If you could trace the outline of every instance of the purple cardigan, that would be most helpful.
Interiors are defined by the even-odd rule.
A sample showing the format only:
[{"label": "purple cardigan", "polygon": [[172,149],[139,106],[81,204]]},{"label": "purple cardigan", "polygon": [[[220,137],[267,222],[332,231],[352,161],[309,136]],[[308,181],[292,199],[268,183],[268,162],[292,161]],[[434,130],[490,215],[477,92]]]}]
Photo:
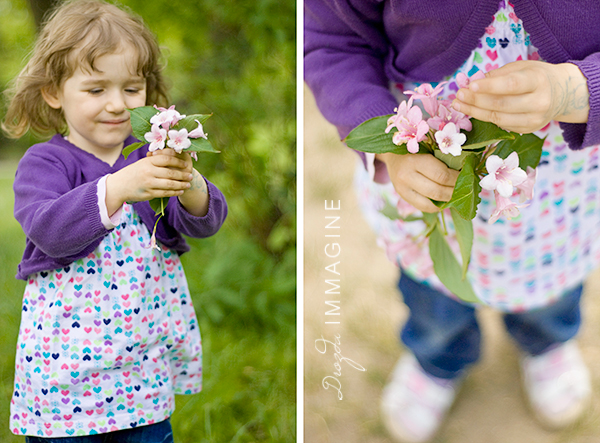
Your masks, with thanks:
[{"label": "purple cardigan", "polygon": [[[16,277],[25,280],[30,273],[61,268],[93,252],[108,232],[101,221],[97,196],[97,184],[101,177],[114,172],[146,156],[147,146],[135,151],[126,159],[121,155],[113,166],[71,144],[60,135],[55,135],[50,141],[31,146],[19,163],[14,183],[15,201],[15,215],[26,235],[26,248]],[[189,248],[181,234],[201,238],[211,236],[219,230],[227,215],[227,206],[223,194],[212,184],[207,181],[209,197],[209,211],[204,217],[196,217],[188,213],[175,198],[171,198],[157,227],[156,236],[161,243],[179,253],[187,252]],[[133,205],[145,225],[152,231],[156,218],[148,202],[138,202]],[[130,136],[125,142],[125,146],[138,141]]]},{"label": "purple cardigan", "polygon": [[[499,0],[454,0],[434,1],[412,0],[305,0],[305,56],[304,60],[305,80],[314,94],[319,108],[325,118],[335,125],[343,139],[355,126],[370,118],[393,113],[397,103],[389,91],[389,82],[419,81],[434,82],[454,73],[475,49],[498,8]],[[516,14],[523,22],[524,27],[543,59],[550,63],[572,62],[578,66],[587,79],[590,93],[590,110],[587,124],[561,124],[565,139],[573,150],[600,143],[600,10],[600,0],[512,0]]]}]

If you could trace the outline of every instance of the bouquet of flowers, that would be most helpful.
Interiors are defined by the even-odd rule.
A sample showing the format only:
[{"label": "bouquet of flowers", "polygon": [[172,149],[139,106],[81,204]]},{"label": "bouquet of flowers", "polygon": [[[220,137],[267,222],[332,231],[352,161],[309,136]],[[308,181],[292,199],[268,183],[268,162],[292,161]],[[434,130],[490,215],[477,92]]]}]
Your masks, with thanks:
[{"label": "bouquet of flowers", "polygon": [[[532,199],[537,167],[541,157],[543,140],[532,134],[519,134],[504,130],[493,124],[469,117],[451,108],[451,101],[437,98],[445,83],[440,83],[435,88],[430,84],[422,84],[413,91],[404,91],[410,98],[397,106],[395,114],[373,118],[356,127],[344,140],[349,147],[359,151],[379,154],[389,152],[404,155],[432,154],[451,168],[460,171],[450,202],[432,201],[441,211],[437,213],[421,213],[415,209],[413,213],[407,214],[403,211],[407,204],[403,200],[397,209],[388,203],[381,211],[391,219],[407,221],[423,220],[426,227],[422,236],[427,238],[434,271],[442,283],[453,293],[465,301],[475,302],[479,301],[470,283],[466,277],[473,243],[473,231],[472,220],[476,215],[482,188],[494,192],[496,207],[488,222],[493,223],[502,215],[509,219],[519,215],[519,208],[528,205],[527,201]],[[446,241],[445,213],[451,215],[458,244],[460,248],[461,264]],[[466,87],[473,80],[484,76],[481,72],[470,78],[460,72],[456,79],[460,88]],[[422,109],[413,103],[419,100],[428,116],[424,116]]]},{"label": "bouquet of flowers", "polygon": [[[124,148],[123,155],[127,158],[130,153],[149,143],[149,151],[161,150],[167,147],[174,149],[177,153],[188,152],[197,161],[197,152],[208,152],[219,153],[212,145],[203,129],[203,125],[212,114],[197,114],[186,116],[176,111],[174,105],[166,109],[155,105],[129,109],[133,135],[141,142],[134,143]],[[168,202],[168,198],[156,198],[149,202],[158,217],[152,233],[151,246],[157,248],[155,237],[157,223],[164,214],[165,208]]]}]

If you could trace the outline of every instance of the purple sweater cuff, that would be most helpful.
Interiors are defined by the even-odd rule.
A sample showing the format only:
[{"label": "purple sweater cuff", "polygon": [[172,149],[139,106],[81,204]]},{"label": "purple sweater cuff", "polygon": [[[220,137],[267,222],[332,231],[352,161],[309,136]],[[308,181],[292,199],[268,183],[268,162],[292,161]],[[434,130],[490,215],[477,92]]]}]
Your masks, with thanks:
[{"label": "purple sweater cuff", "polygon": [[600,144],[600,53],[595,53],[580,61],[568,61],[577,65],[587,79],[589,94],[589,112],[587,124],[577,124],[561,123],[564,138],[571,149],[577,150],[594,145]]}]

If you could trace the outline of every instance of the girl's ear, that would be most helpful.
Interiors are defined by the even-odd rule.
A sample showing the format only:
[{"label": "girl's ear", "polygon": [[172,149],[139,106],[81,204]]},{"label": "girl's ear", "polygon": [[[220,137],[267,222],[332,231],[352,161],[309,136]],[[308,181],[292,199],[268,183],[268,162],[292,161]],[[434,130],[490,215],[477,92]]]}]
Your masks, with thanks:
[{"label": "girl's ear", "polygon": [[53,86],[49,86],[41,88],[41,93],[43,98],[50,107],[54,109],[61,109],[61,103],[57,92]]}]

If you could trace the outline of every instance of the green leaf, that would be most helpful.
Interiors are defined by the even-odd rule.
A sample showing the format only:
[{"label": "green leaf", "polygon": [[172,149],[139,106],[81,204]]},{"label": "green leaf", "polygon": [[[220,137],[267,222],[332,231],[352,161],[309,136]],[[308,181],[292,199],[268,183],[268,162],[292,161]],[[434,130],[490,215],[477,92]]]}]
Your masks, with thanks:
[{"label": "green leaf", "polygon": [[446,164],[449,168],[460,171],[462,168],[465,160],[468,156],[472,156],[474,154],[470,151],[462,151],[459,156],[454,156],[451,154],[444,154],[441,150],[437,149],[434,152],[434,156]]},{"label": "green leaf", "polygon": [[506,131],[491,123],[482,121],[472,118],[471,117],[472,131],[462,131],[467,137],[466,143],[462,147],[463,150],[476,150],[501,140],[514,139],[514,134]]},{"label": "green leaf", "polygon": [[151,131],[151,125],[149,121],[151,118],[159,112],[157,109],[152,106],[145,106],[132,109],[127,109],[129,112],[131,117],[130,121],[131,121],[132,130],[134,137],[141,141],[144,141],[144,136],[146,133]]},{"label": "green leaf", "polygon": [[431,233],[429,237],[429,250],[433,263],[434,270],[439,279],[451,292],[464,301],[476,304],[479,300],[474,291],[468,279],[461,278],[461,266],[447,242],[439,226],[437,226]]},{"label": "green leaf", "polygon": [[126,160],[129,155],[130,154],[137,149],[147,144],[146,142],[137,142],[129,145],[123,149],[122,153]]},{"label": "green leaf", "polygon": [[221,152],[217,150],[212,146],[212,144],[209,140],[199,137],[201,138],[189,138],[191,143],[190,147],[184,151],[203,152],[210,152],[217,153]]},{"label": "green leaf", "polygon": [[190,132],[195,129],[196,129],[198,125],[195,120],[197,120],[203,125],[213,114],[192,114],[194,115],[189,115],[179,121],[173,128],[176,129],[180,129],[185,128]]},{"label": "green leaf", "polygon": [[151,208],[155,211],[155,215],[164,215],[164,211],[168,203],[169,198],[156,198],[149,201]]},{"label": "green leaf", "polygon": [[518,153],[519,157],[519,167],[526,171],[528,166],[535,168],[539,164],[542,153],[544,140],[533,134],[524,134],[520,136],[517,133],[515,140],[509,140],[500,142],[493,153],[503,159],[506,159],[510,153],[514,151]]},{"label": "green leaf", "polygon": [[458,212],[455,208],[450,208],[451,213],[456,235],[456,237],[460,247],[462,262],[462,279],[465,279],[470,261],[474,235],[473,232],[473,224],[471,220],[465,220]]},{"label": "green leaf", "polygon": [[458,177],[450,202],[448,202],[447,207],[454,207],[460,214],[464,218],[468,220],[472,220],[476,214],[477,207],[481,199],[479,195],[481,191],[481,187],[479,183],[479,178],[475,173],[475,165],[478,160],[476,155],[471,155],[466,158],[461,171]]},{"label": "green leaf", "polygon": [[[405,144],[398,146],[393,143],[393,132],[385,133],[388,119],[393,115],[386,115],[372,118],[362,123],[350,132],[344,141],[350,148],[363,152],[380,154],[389,152],[402,155],[410,153]],[[424,153],[429,151],[420,144],[419,153]]]}]

